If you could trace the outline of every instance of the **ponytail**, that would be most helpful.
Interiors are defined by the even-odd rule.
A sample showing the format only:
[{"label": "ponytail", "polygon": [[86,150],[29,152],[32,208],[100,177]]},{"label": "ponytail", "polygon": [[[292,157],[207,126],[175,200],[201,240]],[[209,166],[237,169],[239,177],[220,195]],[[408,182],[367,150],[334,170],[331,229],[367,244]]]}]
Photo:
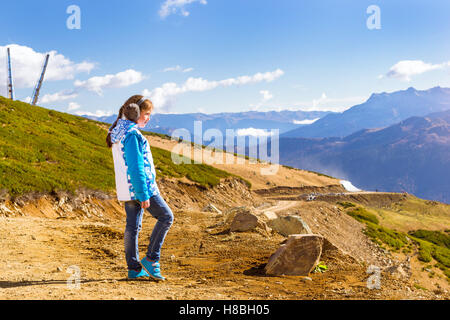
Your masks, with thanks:
[{"label": "ponytail", "polygon": [[111,136],[111,132],[116,126],[118,122],[118,120],[122,118],[123,114],[123,110],[125,106],[124,104],[120,109],[119,112],[118,116],[116,120],[111,127],[109,131],[107,136],[106,141],[108,148],[111,148],[112,146]]}]

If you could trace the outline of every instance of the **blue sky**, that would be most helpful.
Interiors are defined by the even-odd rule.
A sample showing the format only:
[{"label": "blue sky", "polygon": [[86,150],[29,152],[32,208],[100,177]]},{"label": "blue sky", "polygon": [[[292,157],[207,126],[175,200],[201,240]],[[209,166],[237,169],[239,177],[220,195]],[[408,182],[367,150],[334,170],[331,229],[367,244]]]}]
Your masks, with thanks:
[{"label": "blue sky", "polygon": [[[372,0],[309,1],[291,0],[108,0],[85,1],[44,0],[38,1],[16,0],[3,3],[0,15],[0,60],[0,79],[6,79],[6,47],[10,46],[13,57],[13,69],[17,100],[30,98],[39,75],[45,53],[51,53],[48,71],[38,104],[44,107],[70,113],[90,113],[100,115],[115,113],[130,95],[145,93],[155,102],[157,112],[169,113],[261,111],[276,110],[326,110],[341,111],[365,100],[374,92],[389,92],[409,88],[426,89],[436,86],[450,87],[450,2],[446,0],[426,1]],[[68,30],[66,23],[70,15],[66,11],[70,5],[78,5],[81,13],[81,29]],[[374,12],[366,13],[370,4],[380,8],[380,29],[369,29],[366,24]],[[0,84],[0,95],[6,95],[6,81]]]}]

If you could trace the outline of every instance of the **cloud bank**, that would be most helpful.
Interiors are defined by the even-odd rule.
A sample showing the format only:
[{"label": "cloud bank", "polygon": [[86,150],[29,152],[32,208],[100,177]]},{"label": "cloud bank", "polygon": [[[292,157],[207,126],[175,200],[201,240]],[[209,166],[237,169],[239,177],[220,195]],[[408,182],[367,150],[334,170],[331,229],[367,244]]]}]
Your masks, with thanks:
[{"label": "cloud bank", "polygon": [[244,85],[261,82],[270,82],[280,77],[284,74],[284,70],[278,69],[274,71],[263,73],[257,73],[251,76],[242,76],[216,81],[212,81],[201,78],[189,78],[181,85],[171,82],[165,83],[161,86],[150,91],[146,89],[142,94],[149,97],[152,101],[155,107],[155,112],[167,112],[170,107],[173,103],[175,97],[181,94],[189,92],[199,92],[211,90],[220,87],[227,87],[239,85]]},{"label": "cloud bank", "polygon": [[142,73],[129,68],[128,70],[113,75],[109,74],[104,76],[96,76],[84,81],[77,80],[74,84],[76,88],[83,88],[96,93],[99,95],[103,95],[103,89],[108,88],[120,88],[127,87],[140,82],[144,80],[144,77]]},{"label": "cloud bank", "polygon": [[422,74],[430,71],[435,70],[443,69],[450,66],[450,61],[439,64],[426,63],[420,60],[404,60],[399,62],[392,66],[386,75],[382,75],[378,78],[382,78],[386,77],[389,78],[394,78],[409,82],[413,76]]},{"label": "cloud bank", "polygon": [[[90,62],[84,61],[76,63],[54,50],[47,52],[37,52],[30,47],[14,44],[4,46],[0,46],[0,61],[6,61],[7,57],[7,48],[10,48],[12,68],[14,84],[15,88],[30,88],[35,87],[41,73],[46,54],[50,55],[49,61],[45,76],[45,81],[49,81],[72,80],[77,74],[84,73],[90,73],[96,64]],[[6,79],[7,75],[7,68],[6,63],[0,63],[0,79]]]}]

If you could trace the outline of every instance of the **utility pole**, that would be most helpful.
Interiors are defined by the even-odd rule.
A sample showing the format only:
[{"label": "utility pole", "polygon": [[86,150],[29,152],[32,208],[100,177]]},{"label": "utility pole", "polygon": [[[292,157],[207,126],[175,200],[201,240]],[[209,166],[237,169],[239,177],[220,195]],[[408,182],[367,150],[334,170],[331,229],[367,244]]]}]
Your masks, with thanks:
[{"label": "utility pole", "polygon": [[33,94],[32,105],[36,105],[36,103],[37,103],[40,91],[44,78],[48,63],[50,54],[47,54],[44,64],[42,72],[38,82],[36,86]]},{"label": "utility pole", "polygon": [[14,100],[14,91],[12,75],[11,61],[10,48],[7,48],[7,67],[8,71],[7,80],[7,84],[8,98],[12,100]]}]

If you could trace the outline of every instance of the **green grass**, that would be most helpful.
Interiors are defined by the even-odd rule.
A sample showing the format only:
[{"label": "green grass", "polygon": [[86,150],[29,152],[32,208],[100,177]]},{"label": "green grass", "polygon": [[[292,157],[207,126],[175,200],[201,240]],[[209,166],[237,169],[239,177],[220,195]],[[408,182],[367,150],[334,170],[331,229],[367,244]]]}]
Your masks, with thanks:
[{"label": "green grass", "polygon": [[414,286],[415,288],[421,290],[428,291],[428,289],[424,287],[419,285],[420,284],[415,283]]},{"label": "green grass", "polygon": [[345,209],[352,207],[356,207],[356,205],[350,202],[345,201],[343,202],[337,202],[337,204],[341,206]]},{"label": "green grass", "polygon": [[385,244],[395,251],[397,251],[406,245],[408,245],[408,241],[406,235],[406,234],[390,229],[383,227],[371,222],[365,221],[367,226],[365,232],[367,236],[380,245]]},{"label": "green grass", "polygon": [[359,207],[357,208],[356,208],[346,212],[349,215],[361,222],[365,222],[367,221],[376,224],[380,223],[379,222],[378,218],[373,214],[369,212],[364,208],[360,207]]},{"label": "green grass", "polygon": [[418,247],[418,259],[426,264],[436,260],[436,267],[442,270],[447,279],[450,281],[450,258],[449,235],[438,231],[420,230],[414,231],[407,233],[395,230],[379,225],[379,221],[377,217],[366,209],[362,207],[353,208],[352,206],[346,206],[353,209],[347,209],[346,213],[366,225],[364,232],[371,240],[381,246],[385,245],[392,250],[397,252],[402,248],[404,253],[411,253],[413,243]]},{"label": "green grass", "polygon": [[450,236],[446,234],[439,231],[419,230],[415,231],[412,231],[408,232],[408,234],[417,238],[422,239],[435,244],[439,246],[445,247],[450,249]]},{"label": "green grass", "polygon": [[[7,191],[12,198],[28,193],[38,192],[49,193],[57,191],[67,191],[74,193],[81,188],[100,191],[108,193],[115,191],[114,167],[111,150],[106,146],[105,139],[107,133],[103,123],[68,114],[55,111],[0,97],[0,174],[2,178],[0,182],[0,191]],[[233,176],[229,173],[204,164],[176,165],[171,161],[170,152],[152,146],[152,151],[156,168],[160,177],[184,177],[204,187],[214,186],[219,183],[220,179]],[[250,183],[241,178],[248,185]]]}]

